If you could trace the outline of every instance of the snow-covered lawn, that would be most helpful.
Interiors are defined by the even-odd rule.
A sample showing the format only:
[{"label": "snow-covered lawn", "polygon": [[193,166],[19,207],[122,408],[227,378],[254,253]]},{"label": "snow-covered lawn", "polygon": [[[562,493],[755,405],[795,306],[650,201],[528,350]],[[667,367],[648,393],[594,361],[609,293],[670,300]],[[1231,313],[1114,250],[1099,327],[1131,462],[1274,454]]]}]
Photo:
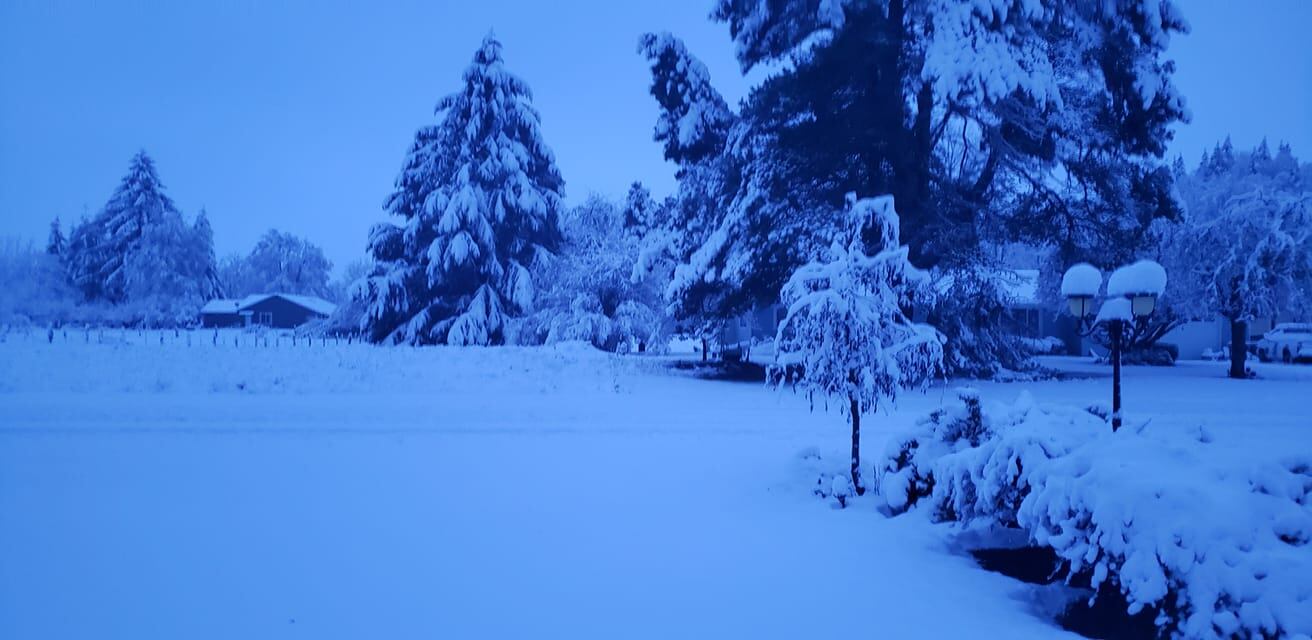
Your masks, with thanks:
[{"label": "snow-covered lawn", "polygon": [[[70,334],[68,341],[11,335],[0,346],[0,638],[475,637],[1068,637],[1033,609],[1025,585],[978,568],[951,545],[951,530],[916,517],[884,518],[868,500],[841,512],[811,495],[798,453],[815,445],[842,469],[847,427],[838,413],[810,412],[804,398],[752,384],[698,380],[670,371],[660,359],[609,356],[581,347],[530,349],[379,348],[354,345],[256,347],[127,335],[128,344],[101,344]],[[1236,463],[1312,448],[1312,367],[1267,366],[1258,381],[1226,381],[1223,363],[1187,363],[1174,369],[1127,369],[1125,387],[1127,426],[1147,419],[1152,429],[1209,429],[1218,455]],[[1010,401],[1024,388],[1043,402],[1106,403],[1107,378],[979,385],[984,397]],[[863,424],[868,456],[882,451],[887,438],[954,395],[940,385]],[[1066,369],[1103,376],[1106,368],[1053,360]]]}]

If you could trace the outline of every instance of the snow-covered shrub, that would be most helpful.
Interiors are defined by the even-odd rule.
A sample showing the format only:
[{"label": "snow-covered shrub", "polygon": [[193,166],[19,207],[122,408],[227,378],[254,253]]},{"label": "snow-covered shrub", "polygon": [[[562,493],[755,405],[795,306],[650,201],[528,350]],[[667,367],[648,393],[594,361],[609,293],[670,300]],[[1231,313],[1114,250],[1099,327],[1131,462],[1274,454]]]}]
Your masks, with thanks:
[{"label": "snow-covered shrub", "polygon": [[1063,455],[1106,428],[1105,420],[1086,410],[1037,404],[1025,393],[1012,407],[1000,407],[986,413],[974,390],[961,390],[962,404],[939,410],[920,421],[911,433],[892,441],[876,468],[879,492],[892,512],[902,512],[925,499],[938,520],[969,521],[982,518],[1013,527],[1020,504],[1030,492],[1033,472],[1052,457]]},{"label": "snow-covered shrub", "polygon": [[918,502],[927,502],[938,519],[1022,529],[1034,544],[1050,548],[1062,560],[1068,580],[1087,581],[1095,591],[1109,584],[1125,595],[1130,615],[1151,607],[1161,630],[1175,636],[1195,638],[1274,637],[1312,633],[1312,461],[1306,456],[1240,469],[1213,464],[1206,449],[1209,439],[1176,432],[1156,434],[1150,428],[1113,430],[1086,410],[1036,404],[1025,396],[1014,405],[976,414],[977,401],[968,396],[962,406],[935,414],[920,423],[911,435],[893,442],[878,468],[879,490],[892,511],[899,512]]},{"label": "snow-covered shrub", "polygon": [[1312,483],[1308,459],[1259,466],[1248,476],[1209,467],[1200,460],[1197,442],[1168,443],[1129,431],[1113,435],[1109,433],[1035,471],[1034,489],[1021,506],[1017,519],[1036,543],[1052,548],[1067,564],[1071,575],[1088,574],[1094,589],[1110,579],[1126,597],[1131,615],[1146,607],[1159,608],[1158,624],[1176,635],[1192,638],[1272,637],[1312,631],[1312,506],[1307,499]]}]

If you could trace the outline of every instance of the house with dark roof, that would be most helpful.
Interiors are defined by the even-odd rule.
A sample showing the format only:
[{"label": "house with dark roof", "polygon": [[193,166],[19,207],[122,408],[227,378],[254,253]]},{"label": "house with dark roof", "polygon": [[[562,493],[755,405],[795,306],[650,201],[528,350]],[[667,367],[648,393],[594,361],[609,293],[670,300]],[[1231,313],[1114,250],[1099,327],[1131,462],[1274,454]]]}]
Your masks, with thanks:
[{"label": "house with dark roof", "polygon": [[205,304],[200,311],[200,322],[202,327],[244,327],[257,326],[273,328],[293,328],[314,320],[326,318],[335,311],[336,305],[319,297],[278,293],[249,295],[241,299],[215,299]]}]

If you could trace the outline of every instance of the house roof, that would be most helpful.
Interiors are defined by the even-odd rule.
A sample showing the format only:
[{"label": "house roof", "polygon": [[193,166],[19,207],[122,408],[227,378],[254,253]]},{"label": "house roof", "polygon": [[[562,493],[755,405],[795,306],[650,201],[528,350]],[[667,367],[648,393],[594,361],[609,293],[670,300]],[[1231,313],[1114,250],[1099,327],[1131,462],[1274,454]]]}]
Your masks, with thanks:
[{"label": "house roof", "polygon": [[240,300],[228,299],[213,299],[202,306],[200,312],[204,314],[212,314],[225,313],[234,314],[239,311]]},{"label": "house roof", "polygon": [[314,296],[279,293],[269,293],[265,294],[252,294],[240,299],[217,299],[207,302],[201,309],[202,314],[236,314],[254,305],[273,297],[280,297],[309,310],[322,315],[330,315],[337,309],[335,304]]}]

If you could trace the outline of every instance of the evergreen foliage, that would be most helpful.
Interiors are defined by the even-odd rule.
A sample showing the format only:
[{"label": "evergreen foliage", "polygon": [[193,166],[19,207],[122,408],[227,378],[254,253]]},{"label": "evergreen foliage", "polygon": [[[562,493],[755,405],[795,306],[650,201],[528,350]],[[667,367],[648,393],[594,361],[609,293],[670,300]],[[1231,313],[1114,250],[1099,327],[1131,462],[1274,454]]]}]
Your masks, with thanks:
[{"label": "evergreen foliage", "polygon": [[374,275],[363,282],[360,292],[366,307],[365,326],[373,341],[397,343],[501,344],[506,341],[508,321],[532,310],[536,289],[531,270],[559,244],[558,220],[562,206],[563,181],[541,133],[529,86],[505,68],[498,39],[488,34],[464,74],[462,89],[443,98],[437,106],[438,123],[420,129],[384,207],[402,220],[402,225],[384,224],[373,228],[368,248],[377,265]]}]

